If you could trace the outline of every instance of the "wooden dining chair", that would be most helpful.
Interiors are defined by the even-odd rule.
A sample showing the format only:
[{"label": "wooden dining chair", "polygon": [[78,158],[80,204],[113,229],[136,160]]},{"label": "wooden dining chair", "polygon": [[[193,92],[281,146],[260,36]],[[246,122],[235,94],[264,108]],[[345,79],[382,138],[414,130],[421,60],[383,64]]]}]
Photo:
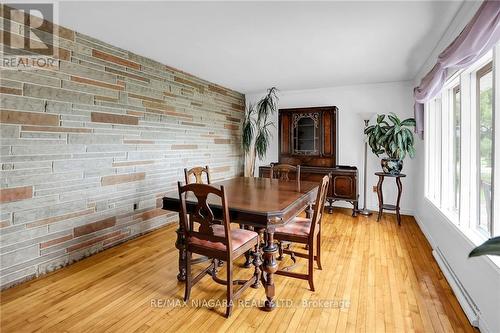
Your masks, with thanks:
[{"label": "wooden dining chair", "polygon": [[[292,265],[277,271],[276,274],[287,276],[300,279],[308,280],[311,291],[315,291],[313,274],[314,270],[314,262],[316,261],[319,269],[322,269],[320,257],[321,251],[321,223],[329,182],[329,176],[324,176],[318,189],[315,206],[312,218],[297,217],[283,226],[275,228],[274,238],[279,242],[280,252],[291,255]],[[296,261],[296,257],[308,258],[308,273],[304,274],[289,271],[295,266]],[[298,243],[307,245],[307,249],[308,253],[296,252],[290,249],[283,249],[281,242],[287,242]]]},{"label": "wooden dining chair", "polygon": [[291,173],[295,173],[296,175],[295,177],[298,182],[300,182],[300,165],[295,166],[287,164],[271,164],[270,178],[284,180],[289,182],[290,178],[289,174]]},{"label": "wooden dining chair", "polygon": [[300,191],[300,165],[295,166],[287,164],[271,164],[270,174],[270,178],[273,179],[278,179],[282,181],[289,181],[291,180],[290,173],[295,173],[295,178],[297,185],[297,191],[301,192]]},{"label": "wooden dining chair", "polygon": [[[208,165],[204,167],[200,166],[197,166],[190,169],[184,168],[185,182],[187,184],[193,183],[202,184],[210,184],[211,182],[210,175],[210,171]],[[190,226],[193,227],[193,221],[189,219]],[[204,183],[203,178],[207,179]]]},{"label": "wooden dining chair", "polygon": [[[209,167],[207,166],[203,167],[199,166],[189,169],[185,168],[184,170],[185,178],[185,183],[188,184],[192,183],[191,179],[194,175],[194,183],[201,184],[211,184],[210,173]],[[203,180],[203,175],[205,175],[206,181],[205,183]]]},{"label": "wooden dining chair", "polygon": [[[214,281],[227,286],[227,297],[226,318],[231,315],[234,298],[238,298],[244,290],[259,278],[255,275],[248,280],[233,280],[233,269],[235,260],[251,249],[258,251],[258,234],[252,231],[241,229],[231,229],[229,213],[224,187],[217,188],[213,186],[204,184],[189,184],[182,186],[181,182],[178,182],[179,197],[181,205],[180,220],[184,227],[184,233],[186,241],[186,268],[185,301],[189,300],[192,287],[206,275],[211,275]],[[192,253],[199,254],[213,259],[211,264],[200,272],[195,278],[191,276]],[[207,199],[209,195],[220,198],[222,210],[222,219],[216,219],[212,210],[208,204]],[[189,217],[200,225],[197,230],[191,228],[188,222],[187,204],[186,199],[191,192],[196,199],[194,210],[190,213]],[[218,260],[226,261],[227,280],[223,280],[217,277]],[[242,285],[237,291],[233,291],[233,285]]]}]

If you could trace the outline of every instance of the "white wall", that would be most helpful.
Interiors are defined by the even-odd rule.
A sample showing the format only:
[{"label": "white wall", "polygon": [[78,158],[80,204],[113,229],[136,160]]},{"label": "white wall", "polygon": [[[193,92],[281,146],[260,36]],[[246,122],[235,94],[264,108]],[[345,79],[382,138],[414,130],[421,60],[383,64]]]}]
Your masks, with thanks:
[{"label": "white wall", "polygon": [[[473,242],[459,230],[424,197],[424,167],[425,163],[423,143],[418,150],[420,153],[415,165],[416,173],[416,178],[422,180],[415,183],[415,216],[422,230],[430,242],[436,257],[439,252],[443,254],[447,264],[438,260],[439,264],[462,306],[468,315],[470,320],[476,320],[481,332],[500,332],[500,268],[487,257],[468,259],[468,253],[478,242]],[[437,55],[449,45],[469,21],[479,6],[481,2],[465,2],[462,8],[452,23],[444,36],[429,59],[421,70],[414,83],[418,84],[420,80],[432,67],[436,61]],[[467,294],[480,311],[479,317],[475,318],[466,300]]]},{"label": "white wall", "polygon": [[[338,129],[339,151],[337,164],[358,166],[359,176],[360,207],[362,206],[363,194],[362,188],[363,184],[363,152],[364,136],[363,132],[364,124],[359,113],[371,112],[376,113],[385,113],[394,112],[402,118],[412,117],[412,82],[399,82],[348,86],[296,91],[279,91],[279,108],[322,106],[330,106],[334,105],[339,108],[338,117]],[[414,167],[415,161],[408,158],[404,162],[403,172],[407,174],[407,178],[403,179],[403,192],[401,206],[402,212],[408,214],[414,214],[414,201],[413,190],[416,181]],[[368,164],[367,204],[368,208],[376,210],[378,206],[377,195],[372,190],[372,186],[377,185],[378,177],[373,174],[381,170],[380,159],[368,149]],[[276,113],[275,118],[276,127],[271,146],[267,156],[263,161],[257,161],[257,173],[259,165],[267,165],[271,162],[278,161],[278,117]],[[391,178],[384,181],[384,199],[388,204],[396,201],[396,186]],[[262,97],[263,93],[247,95],[246,101],[254,104]],[[347,206],[339,201],[338,205]]]}]

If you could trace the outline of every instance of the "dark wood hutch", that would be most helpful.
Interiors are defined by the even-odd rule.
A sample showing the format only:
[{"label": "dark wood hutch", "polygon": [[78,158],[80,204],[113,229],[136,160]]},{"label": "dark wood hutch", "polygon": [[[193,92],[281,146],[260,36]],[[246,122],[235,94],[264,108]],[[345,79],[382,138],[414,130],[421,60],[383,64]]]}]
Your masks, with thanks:
[{"label": "dark wood hutch", "polygon": [[[338,109],[336,106],[318,107],[279,109],[279,159],[278,163],[282,163],[301,166],[301,180],[320,181],[325,174],[330,174],[331,180],[328,191],[329,213],[333,212],[333,203],[340,200],[350,202],[353,206],[353,216],[357,214],[358,204],[358,171],[356,167],[337,165],[337,115]],[[271,166],[260,166],[259,171],[259,177],[269,177]]]}]

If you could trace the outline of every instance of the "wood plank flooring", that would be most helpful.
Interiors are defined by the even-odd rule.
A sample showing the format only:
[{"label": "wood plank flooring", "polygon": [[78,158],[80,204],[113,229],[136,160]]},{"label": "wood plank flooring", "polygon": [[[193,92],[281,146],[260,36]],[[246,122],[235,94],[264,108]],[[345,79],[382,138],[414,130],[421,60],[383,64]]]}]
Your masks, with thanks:
[{"label": "wood plank flooring", "polygon": [[[241,299],[245,304],[236,303],[232,318],[223,318],[225,308],[219,305],[225,298],[225,287],[215,284],[208,276],[194,286],[191,295],[193,303],[183,306],[183,284],[177,282],[177,252],[175,248],[175,225],[168,226],[137,239],[112,248],[44,277],[1,292],[1,332],[212,332],[217,331],[246,332],[261,331],[284,332],[474,332],[431,254],[431,248],[412,217],[404,216],[401,227],[397,226],[394,215],[386,214],[379,224],[373,216],[352,218],[348,210],[336,209],[333,215],[326,214],[323,222],[322,271],[315,270],[316,292],[311,292],[306,281],[292,279],[280,276],[276,277],[276,297],[281,307],[270,313],[262,311],[257,307],[265,298],[263,288],[245,290]],[[235,278],[246,277],[252,274],[251,270],[241,268],[241,259]],[[298,271],[306,271],[305,261],[299,260]]]}]

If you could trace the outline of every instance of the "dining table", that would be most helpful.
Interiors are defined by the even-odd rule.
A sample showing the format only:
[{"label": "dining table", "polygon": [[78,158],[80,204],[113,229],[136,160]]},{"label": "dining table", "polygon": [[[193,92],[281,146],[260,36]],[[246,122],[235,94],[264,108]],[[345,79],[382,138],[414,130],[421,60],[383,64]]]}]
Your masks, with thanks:
[{"label": "dining table", "polygon": [[[264,310],[271,311],[276,307],[275,298],[275,287],[274,274],[278,268],[276,257],[279,248],[274,241],[275,228],[283,225],[289,222],[300,213],[305,211],[307,216],[312,213],[312,204],[315,199],[319,184],[315,182],[305,181],[296,182],[277,179],[250,177],[236,177],[212,183],[211,186],[219,187],[224,186],[231,222],[239,224],[252,229],[261,234],[263,239],[262,250],[253,256],[262,256],[262,261],[255,257],[253,261],[256,271],[261,270],[261,280],[265,289],[266,299],[264,303]],[[179,281],[185,281],[186,277],[185,262],[186,258],[185,239],[183,227],[180,222],[177,231],[176,247],[179,252],[179,273],[177,277]],[[166,193],[163,199],[163,209],[180,213],[180,198],[177,190]],[[222,206],[219,198],[209,198],[207,202],[216,217],[222,218]],[[186,205],[187,213],[193,213],[197,206],[196,198],[189,194],[186,198]]]}]

